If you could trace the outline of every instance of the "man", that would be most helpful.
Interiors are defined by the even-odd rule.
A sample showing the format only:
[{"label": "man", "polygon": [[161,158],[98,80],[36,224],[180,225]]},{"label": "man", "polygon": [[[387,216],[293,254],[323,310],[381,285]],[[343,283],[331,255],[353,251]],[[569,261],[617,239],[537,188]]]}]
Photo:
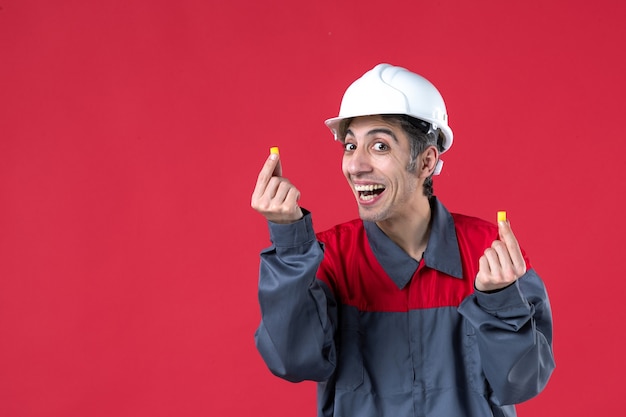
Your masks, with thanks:
[{"label": "man", "polygon": [[339,116],[325,122],[344,146],[342,169],[358,205],[360,218],[315,235],[310,213],[298,206],[299,192],[282,174],[279,155],[270,155],[260,173],[252,197],[252,206],[268,220],[272,246],[261,253],[259,296],[262,320],[256,334],[257,348],[273,373],[290,381],[318,380],[318,415],[326,417],[418,417],[516,416],[514,405],[537,395],[545,386],[553,370],[551,309],[544,285],[521,250],[508,222],[502,220],[497,226],[476,218],[450,213],[433,194],[432,178],[441,168],[440,154],[450,149],[453,137],[442,96],[429,81],[403,68],[381,63],[353,83],[344,93]]}]

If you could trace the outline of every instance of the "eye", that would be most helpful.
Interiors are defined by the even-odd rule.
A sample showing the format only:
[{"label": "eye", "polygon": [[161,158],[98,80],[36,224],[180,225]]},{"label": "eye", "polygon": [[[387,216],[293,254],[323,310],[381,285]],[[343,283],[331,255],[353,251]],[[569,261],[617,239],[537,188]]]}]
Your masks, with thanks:
[{"label": "eye", "polygon": [[384,151],[389,150],[389,146],[385,143],[381,142],[376,142],[373,146],[374,150],[379,151]]},{"label": "eye", "polygon": [[348,152],[356,150],[356,145],[352,143],[345,143],[344,145],[344,149],[347,153]]}]

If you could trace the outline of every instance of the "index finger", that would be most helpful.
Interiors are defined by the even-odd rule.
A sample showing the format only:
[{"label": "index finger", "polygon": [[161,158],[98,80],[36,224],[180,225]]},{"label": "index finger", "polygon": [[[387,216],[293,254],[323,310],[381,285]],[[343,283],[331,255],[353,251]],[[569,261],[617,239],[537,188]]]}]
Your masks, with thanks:
[{"label": "index finger", "polygon": [[282,170],[279,157],[277,154],[270,154],[266,160],[257,178],[257,180],[253,194],[253,196],[258,196],[263,194],[270,180],[274,176],[279,176],[282,174]]},{"label": "index finger", "polygon": [[510,225],[509,221],[499,221],[498,224],[499,231],[499,235],[501,239],[505,244],[507,248],[512,261],[515,268],[521,270],[525,269],[526,265],[521,249],[517,240],[514,234]]}]

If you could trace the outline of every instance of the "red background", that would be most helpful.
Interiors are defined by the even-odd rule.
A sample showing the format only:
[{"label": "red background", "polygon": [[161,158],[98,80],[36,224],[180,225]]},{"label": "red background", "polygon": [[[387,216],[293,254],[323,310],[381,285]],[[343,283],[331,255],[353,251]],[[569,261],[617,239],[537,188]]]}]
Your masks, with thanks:
[{"label": "red background", "polygon": [[623,100],[625,89],[626,3],[618,0],[440,1],[268,1],[134,0],[85,1],[0,0],[0,417],[79,416],[315,416],[315,384],[289,384],[270,375],[254,348],[253,335],[259,319],[256,291],[259,249],[268,245],[266,224],[248,205],[256,176],[272,144],[280,146],[285,173],[302,191],[302,205],[313,211],[317,230],[357,216],[355,204],[340,172],[341,153],[322,122],[337,113],[343,91],[353,80],[381,61],[414,69],[436,83],[445,97],[456,138],[441,176],[435,179],[435,192],[451,210],[495,220],[496,210],[506,209],[516,234],[548,286],[554,310],[557,369],[545,393],[519,407],[520,416],[585,416],[621,414],[625,342],[623,336],[624,163]]}]

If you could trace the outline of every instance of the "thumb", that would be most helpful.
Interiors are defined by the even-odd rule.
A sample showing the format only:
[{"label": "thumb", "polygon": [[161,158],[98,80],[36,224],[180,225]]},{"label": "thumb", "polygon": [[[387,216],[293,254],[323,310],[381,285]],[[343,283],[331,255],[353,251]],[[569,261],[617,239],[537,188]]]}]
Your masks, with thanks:
[{"label": "thumb", "polygon": [[270,159],[275,160],[277,160],[276,164],[272,173],[272,176],[276,176],[281,177],[282,175],[282,166],[279,155],[274,153],[270,155]]},{"label": "thumb", "polygon": [[509,219],[501,221],[498,221],[498,233],[500,240],[505,241],[503,242],[510,241],[511,239],[515,239]]}]

